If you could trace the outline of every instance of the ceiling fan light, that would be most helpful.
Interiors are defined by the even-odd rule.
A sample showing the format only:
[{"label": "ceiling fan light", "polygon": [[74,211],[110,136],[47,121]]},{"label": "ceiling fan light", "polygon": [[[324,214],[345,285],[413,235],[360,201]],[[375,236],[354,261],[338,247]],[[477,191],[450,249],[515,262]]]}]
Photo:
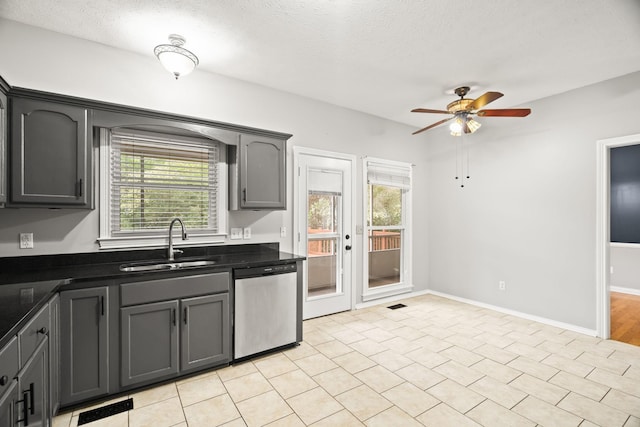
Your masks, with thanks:
[{"label": "ceiling fan light", "polygon": [[481,123],[478,122],[471,118],[470,117],[467,121],[467,126],[470,132],[470,133],[474,133],[476,131],[481,127]]},{"label": "ceiling fan light", "polygon": [[449,126],[451,136],[461,136],[463,130],[463,126],[464,122],[462,117],[455,117],[455,118],[451,123]]},{"label": "ceiling fan light", "polygon": [[169,37],[170,44],[162,44],[155,47],[154,53],[165,69],[171,73],[177,79],[192,72],[199,63],[198,57],[188,50],[182,47],[186,41],[184,37],[172,33]]},{"label": "ceiling fan light", "polygon": [[458,134],[459,135],[462,130],[462,123],[460,119],[456,118],[450,125],[449,128],[453,135],[454,132]]}]

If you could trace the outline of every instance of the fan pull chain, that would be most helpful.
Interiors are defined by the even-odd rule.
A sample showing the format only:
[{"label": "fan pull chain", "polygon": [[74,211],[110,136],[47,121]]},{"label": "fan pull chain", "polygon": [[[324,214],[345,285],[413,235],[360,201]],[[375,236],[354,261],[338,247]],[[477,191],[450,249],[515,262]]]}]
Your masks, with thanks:
[{"label": "fan pull chain", "polygon": [[469,158],[470,156],[469,151],[470,153],[469,146],[467,143],[466,150],[466,160],[467,164],[466,167],[467,172],[466,179],[470,179],[470,163]]},{"label": "fan pull chain", "polygon": [[458,180],[460,176],[460,170],[459,151],[459,145],[456,141],[456,152],[455,171],[455,179]]}]

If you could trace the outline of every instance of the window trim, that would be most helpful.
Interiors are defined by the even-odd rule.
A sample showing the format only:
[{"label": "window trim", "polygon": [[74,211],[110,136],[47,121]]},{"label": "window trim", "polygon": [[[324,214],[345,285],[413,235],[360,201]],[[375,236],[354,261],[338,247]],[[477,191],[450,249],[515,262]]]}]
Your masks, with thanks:
[{"label": "window trim", "polygon": [[[363,157],[362,171],[363,199],[362,209],[363,239],[362,243],[363,265],[363,278],[362,301],[366,302],[413,291],[414,286],[412,280],[412,189],[412,164],[408,163],[371,157]],[[381,228],[403,229],[401,260],[402,271],[400,283],[385,285],[374,288],[369,288],[369,261],[368,238],[369,230],[382,227],[368,225],[369,194],[368,188],[369,184],[368,171],[370,163],[385,166],[409,169],[409,181],[408,188],[405,182],[396,186],[403,189],[402,196],[402,227],[386,226]],[[382,185],[395,186],[392,184],[380,184]]]},{"label": "window trim", "polygon": [[[111,129],[105,128],[99,128],[99,183],[100,188],[99,209],[99,236],[97,240],[100,249],[125,249],[165,247],[168,243],[168,223],[166,230],[162,230],[142,233],[138,235],[130,235],[112,236],[110,212],[111,188],[110,160],[111,144]],[[227,236],[227,192],[228,184],[226,155],[225,144],[212,140],[220,145],[217,172],[218,191],[217,192],[216,211],[218,222],[218,233],[202,231],[188,233],[188,239],[184,241],[180,239],[174,239],[174,246],[212,245],[224,243]]]}]

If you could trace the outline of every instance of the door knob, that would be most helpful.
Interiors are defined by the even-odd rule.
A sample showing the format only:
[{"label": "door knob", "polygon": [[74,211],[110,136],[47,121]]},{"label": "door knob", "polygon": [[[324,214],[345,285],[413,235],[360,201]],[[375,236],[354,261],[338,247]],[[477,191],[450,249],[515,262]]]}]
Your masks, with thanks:
[{"label": "door knob", "polygon": [[348,251],[352,249],[352,246],[351,245],[347,245],[345,248],[345,250],[349,250]]}]

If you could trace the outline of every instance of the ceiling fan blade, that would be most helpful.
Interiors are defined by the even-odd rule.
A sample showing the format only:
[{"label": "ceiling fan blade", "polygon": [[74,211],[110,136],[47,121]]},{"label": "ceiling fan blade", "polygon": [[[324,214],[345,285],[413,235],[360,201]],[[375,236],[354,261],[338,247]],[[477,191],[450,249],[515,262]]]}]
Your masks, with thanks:
[{"label": "ceiling fan blade", "polygon": [[499,92],[487,92],[476,99],[469,105],[468,110],[476,110],[481,108],[490,103],[503,96],[503,94]]},{"label": "ceiling fan blade", "polygon": [[422,108],[416,108],[410,111],[413,112],[428,113],[447,114],[451,114],[449,111],[443,110],[428,109]]},{"label": "ceiling fan blade", "polygon": [[478,116],[491,117],[523,117],[527,116],[531,113],[531,109],[526,108],[522,109],[495,109],[481,110],[476,113]]},{"label": "ceiling fan blade", "polygon": [[422,132],[440,125],[454,118],[455,117],[451,117],[451,118],[444,119],[419,130],[412,133],[412,135],[415,135]]}]

